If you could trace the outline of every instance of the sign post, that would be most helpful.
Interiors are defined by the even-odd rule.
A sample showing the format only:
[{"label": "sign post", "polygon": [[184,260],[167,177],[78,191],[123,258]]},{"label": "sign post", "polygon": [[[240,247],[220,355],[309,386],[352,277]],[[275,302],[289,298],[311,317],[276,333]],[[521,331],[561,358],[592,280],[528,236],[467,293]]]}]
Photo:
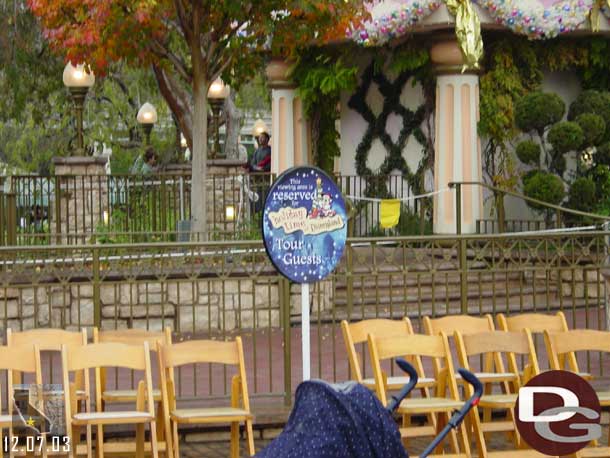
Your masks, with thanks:
[{"label": "sign post", "polygon": [[342,257],[347,237],[347,214],[344,201],[340,191],[334,181],[323,170],[310,166],[291,168],[277,178],[267,195],[262,222],[264,243],[269,258],[278,271],[290,280],[301,285],[302,349],[303,379],[307,381],[310,377],[310,285],[322,280],[332,273]]}]

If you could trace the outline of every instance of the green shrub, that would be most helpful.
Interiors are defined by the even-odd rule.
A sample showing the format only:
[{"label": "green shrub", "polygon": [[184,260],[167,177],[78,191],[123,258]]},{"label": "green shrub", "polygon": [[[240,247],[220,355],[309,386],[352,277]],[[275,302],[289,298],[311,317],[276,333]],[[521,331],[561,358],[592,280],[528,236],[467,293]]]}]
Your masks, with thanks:
[{"label": "green shrub", "polygon": [[539,170],[531,170],[529,171],[524,173],[521,178],[523,185],[526,186],[528,181],[534,176],[539,173]]},{"label": "green shrub", "polygon": [[584,136],[583,129],[575,122],[568,121],[564,122],[559,122],[552,126],[548,134],[548,140],[554,148],[555,153],[562,154],[579,149],[582,145],[584,141]]},{"label": "green shrub", "polygon": [[565,104],[559,95],[553,93],[531,92],[523,97],[516,103],[515,110],[515,122],[517,127],[524,132],[537,131],[541,137],[545,128],[561,120],[565,112]]},{"label": "green shrub", "polygon": [[587,147],[599,145],[602,140],[603,140],[606,128],[606,123],[602,117],[593,113],[583,113],[576,117],[575,121],[582,129],[584,136],[584,141],[582,146],[586,148]]},{"label": "green shrub", "polygon": [[566,155],[555,153],[552,155],[551,162],[549,167],[549,171],[561,177],[563,176],[567,168],[567,162],[565,156]]},{"label": "green shrub", "polygon": [[[562,180],[557,176],[547,172],[537,171],[528,178],[526,183],[524,183],[524,194],[529,197],[535,199],[552,204],[557,205],[561,203],[565,196],[564,186]],[[546,207],[533,203],[528,203],[528,205],[537,210],[546,210]]]},{"label": "green shrub", "polygon": [[582,92],[571,105],[569,110],[568,117],[569,120],[573,120],[583,113],[591,113],[596,114],[602,117],[606,126],[606,130],[603,139],[605,141],[610,141],[610,92],[604,92],[593,90],[588,90]]},{"label": "green shrub", "polygon": [[541,150],[540,145],[535,142],[531,140],[526,140],[519,143],[516,148],[516,154],[520,161],[528,165],[536,166],[540,164],[540,156]]},{"label": "green shrub", "polygon": [[602,164],[598,164],[589,171],[588,175],[595,184],[596,188],[596,197],[598,204],[608,203],[610,200],[610,166]]},{"label": "green shrub", "polygon": [[595,182],[591,178],[581,177],[575,180],[572,184],[569,191],[569,197],[567,205],[570,208],[581,211],[590,212],[594,210],[597,205],[596,186]]},{"label": "green shrub", "polygon": [[596,152],[594,155],[594,162],[597,164],[601,164],[610,166],[610,142],[607,142],[597,147]]}]

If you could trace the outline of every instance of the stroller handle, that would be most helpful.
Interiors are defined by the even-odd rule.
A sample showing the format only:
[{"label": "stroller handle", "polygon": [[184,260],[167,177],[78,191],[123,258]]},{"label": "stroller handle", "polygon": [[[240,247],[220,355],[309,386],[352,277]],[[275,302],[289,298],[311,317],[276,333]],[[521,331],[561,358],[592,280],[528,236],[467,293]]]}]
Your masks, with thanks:
[{"label": "stroller handle", "polygon": [[419,456],[421,458],[425,458],[432,454],[434,450],[442,441],[452,429],[457,429],[471,409],[478,404],[483,393],[483,386],[479,379],[474,374],[467,370],[459,367],[458,371],[462,378],[472,386],[474,391],[472,395],[464,404],[461,409],[455,411],[445,427]]},{"label": "stroller handle", "polygon": [[478,403],[478,399],[482,396],[483,392],[483,385],[475,375],[471,372],[463,368],[459,368],[458,371],[464,380],[470,384],[474,388],[474,393],[471,399],[475,399],[476,397]]},{"label": "stroller handle", "polygon": [[389,413],[393,413],[398,407],[402,401],[413,389],[416,385],[418,381],[418,375],[416,369],[412,365],[402,358],[397,358],[396,363],[401,369],[409,375],[409,380],[407,384],[405,384],[397,396],[392,396],[392,400],[388,405],[386,409]]}]

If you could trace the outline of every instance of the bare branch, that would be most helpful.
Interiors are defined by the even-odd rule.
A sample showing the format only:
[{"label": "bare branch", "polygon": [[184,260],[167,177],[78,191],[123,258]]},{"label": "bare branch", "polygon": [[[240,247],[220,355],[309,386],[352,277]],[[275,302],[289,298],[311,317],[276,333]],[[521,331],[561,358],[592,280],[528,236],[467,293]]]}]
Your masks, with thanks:
[{"label": "bare branch", "polygon": [[173,66],[175,70],[186,82],[190,83],[192,80],[192,76],[185,62],[178,56],[170,50],[162,43],[159,40],[155,39],[151,41],[150,47],[152,51],[160,57],[168,60]]}]

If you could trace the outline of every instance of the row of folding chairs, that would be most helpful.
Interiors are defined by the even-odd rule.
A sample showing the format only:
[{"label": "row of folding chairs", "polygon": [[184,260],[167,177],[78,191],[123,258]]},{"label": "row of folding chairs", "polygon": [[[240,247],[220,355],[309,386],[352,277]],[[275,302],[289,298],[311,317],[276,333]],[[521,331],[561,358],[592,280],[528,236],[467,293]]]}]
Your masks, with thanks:
[{"label": "row of folding chairs", "polygon": [[[449,435],[448,446],[454,456],[471,457],[471,438],[475,442],[479,457],[498,456],[543,456],[528,448],[519,435],[513,413],[519,388],[541,372],[534,342],[535,334],[543,334],[550,369],[572,371],[590,379],[592,375],[580,373],[575,353],[587,351],[610,352],[610,332],[587,330],[569,330],[564,314],[560,312],[554,315],[536,314],[524,314],[512,316],[497,315],[497,327],[490,315],[479,317],[461,315],[439,318],[423,317],[424,334],[415,334],[410,319],[394,320],[373,319],[353,323],[341,322],[351,371],[356,380],[374,390],[382,403],[387,406],[390,391],[398,389],[408,382],[408,377],[392,377],[387,362],[399,357],[407,357],[418,371],[420,396],[404,400],[398,411],[403,417],[401,433],[406,444],[414,437],[435,435],[445,426],[453,411],[461,407],[463,400],[472,395],[471,387],[463,381],[457,371],[453,353],[457,353],[457,365],[475,373],[485,387],[484,395],[459,430]],[[512,440],[508,450],[491,450],[487,441],[491,433],[506,432]],[[363,373],[364,354],[358,351],[358,343],[368,347],[373,378],[364,378]],[[610,448],[601,448],[595,443],[592,448],[586,449],[578,456],[608,456]],[[610,406],[610,392],[598,392],[601,406]],[[419,414],[427,417],[426,425],[414,425],[412,419]],[[505,412],[499,421],[492,412]],[[438,453],[447,451],[438,448]]]},{"label": "row of folding chairs", "polygon": [[[254,455],[253,433],[242,342],[238,336],[234,341],[192,340],[179,343],[172,342],[171,330],[167,327],[162,333],[137,329],[100,331],[94,327],[92,344],[88,342],[87,331],[73,332],[56,329],[39,329],[20,332],[7,331],[6,346],[0,346],[0,370],[7,371],[7,391],[11,397],[15,387],[27,376],[36,384],[51,383],[44,380],[41,352],[59,352],[61,357],[65,426],[65,436],[60,444],[52,443],[37,444],[35,454],[42,456],[59,455],[91,457],[94,449],[98,457],[109,455],[151,456],[156,458],[161,454],[169,458],[179,458],[179,444],[178,425],[183,424],[230,423],[231,431],[231,458],[239,457],[239,426],[244,423],[249,455]],[[186,365],[195,365],[202,363],[221,364],[235,367],[231,388],[231,406],[199,408],[182,408],[177,404],[175,371]],[[9,398],[7,405],[8,415],[0,416],[0,434],[7,428],[8,456],[20,456],[31,453],[29,446],[12,442],[15,410]],[[104,441],[104,428],[111,425],[135,425],[135,441]],[[110,389],[107,376],[110,369],[127,371],[138,378],[131,389]],[[158,365],[157,386],[153,385],[151,352],[156,353]],[[129,404],[129,410],[118,410],[116,404]],[[145,427],[149,430],[148,441],[145,441]],[[96,434],[94,448],[93,430]],[[93,391],[92,378],[96,383]],[[84,431],[86,440],[81,441]],[[0,444],[4,438],[0,435]]]}]

